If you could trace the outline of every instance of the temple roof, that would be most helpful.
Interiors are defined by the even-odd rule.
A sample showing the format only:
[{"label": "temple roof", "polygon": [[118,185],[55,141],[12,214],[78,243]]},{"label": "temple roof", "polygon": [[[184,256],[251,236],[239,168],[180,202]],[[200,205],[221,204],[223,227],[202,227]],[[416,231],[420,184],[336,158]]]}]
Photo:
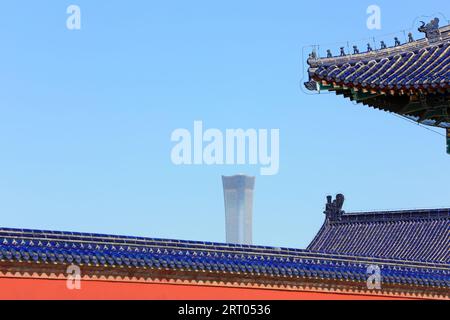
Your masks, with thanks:
[{"label": "temple roof", "polygon": [[311,68],[310,73],[313,79],[339,83],[346,85],[370,89],[374,88],[387,89],[409,89],[414,90],[431,88],[435,90],[439,88],[448,88],[450,81],[449,77],[450,73],[450,25],[440,29],[441,33],[441,41],[430,43],[426,38],[394,47],[373,51],[329,58],[311,58],[307,61]]},{"label": "temple roof", "polygon": [[16,270],[26,271],[31,274],[35,265],[42,269],[46,264],[51,268],[73,264],[98,268],[103,276],[123,269],[130,270],[134,269],[149,274],[163,270],[167,274],[175,274],[174,278],[181,277],[182,273],[190,272],[192,279],[209,273],[217,281],[229,276],[236,281],[239,277],[248,281],[266,283],[295,283],[300,279],[319,285],[330,282],[338,283],[365,288],[367,279],[367,269],[369,265],[379,266],[382,273],[384,287],[399,286],[420,290],[425,286],[429,292],[447,292],[450,285],[449,263],[399,260],[371,257],[366,257],[336,253],[330,254],[308,250],[189,241],[159,239],[67,232],[0,228],[0,262],[18,266]]},{"label": "temple roof", "polygon": [[326,253],[335,253],[371,257],[379,257],[412,261],[431,262],[450,264],[450,209],[418,210],[390,211],[376,212],[346,213],[339,208],[328,205],[325,222],[317,235],[309,246],[307,250]]},{"label": "temple roof", "polygon": [[368,51],[360,53],[359,49],[355,47],[353,54],[346,53],[344,47],[340,56],[334,58],[330,51],[325,59],[320,57],[314,51],[308,60],[309,67],[308,71],[309,81],[304,84],[309,90],[326,90],[333,91],[355,101],[386,111],[394,112],[424,124],[446,128],[450,128],[450,106],[449,102],[450,82],[450,26],[437,28],[438,20],[435,19],[427,25],[418,29],[426,34],[426,38],[414,41],[411,37],[408,43],[402,44],[397,40],[396,46],[377,50],[373,50],[368,43]]}]

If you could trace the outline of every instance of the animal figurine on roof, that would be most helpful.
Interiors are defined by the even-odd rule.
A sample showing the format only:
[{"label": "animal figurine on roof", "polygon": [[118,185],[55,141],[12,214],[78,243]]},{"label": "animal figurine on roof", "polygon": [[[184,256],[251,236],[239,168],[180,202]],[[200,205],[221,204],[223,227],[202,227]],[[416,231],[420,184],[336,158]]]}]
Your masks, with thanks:
[{"label": "animal figurine on roof", "polygon": [[441,38],[441,34],[439,28],[439,18],[435,18],[432,20],[427,24],[425,22],[421,21],[422,25],[418,28],[418,31],[425,33],[427,39],[431,42],[435,42],[440,40]]}]

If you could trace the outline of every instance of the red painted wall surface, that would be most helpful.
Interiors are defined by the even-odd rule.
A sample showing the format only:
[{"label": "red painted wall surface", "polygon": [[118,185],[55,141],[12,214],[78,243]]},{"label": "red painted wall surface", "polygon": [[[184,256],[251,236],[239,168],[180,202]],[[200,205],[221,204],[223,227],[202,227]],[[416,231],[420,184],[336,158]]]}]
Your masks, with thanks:
[{"label": "red painted wall surface", "polygon": [[213,299],[234,300],[271,300],[284,299],[288,300],[297,299],[340,299],[383,299],[383,297],[356,295],[319,293],[288,291],[242,288],[220,287],[190,285],[119,282],[97,281],[81,281],[81,290],[71,290],[67,289],[65,280],[36,279],[12,278],[0,278],[0,299],[105,299],[171,299],[175,300],[194,299],[202,299],[209,300]]}]

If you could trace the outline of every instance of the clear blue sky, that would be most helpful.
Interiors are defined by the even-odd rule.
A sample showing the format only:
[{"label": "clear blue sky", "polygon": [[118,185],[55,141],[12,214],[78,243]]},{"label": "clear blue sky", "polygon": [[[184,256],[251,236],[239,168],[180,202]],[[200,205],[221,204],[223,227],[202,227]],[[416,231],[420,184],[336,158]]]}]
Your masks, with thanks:
[{"label": "clear blue sky", "polygon": [[[0,19],[0,225],[5,227],[36,228],[224,242],[224,212],[220,175],[241,172],[257,175],[254,210],[254,243],[264,245],[305,248],[322,224],[325,195],[341,192],[347,196],[346,211],[360,210],[450,206],[450,156],[445,154],[445,138],[389,114],[352,103],[334,95],[310,95],[301,90],[303,63],[302,48],[307,45],[350,41],[387,34],[410,28],[417,17],[438,12],[450,16],[448,1],[242,1],[86,1],[25,1],[18,0],[1,3]],[[202,120],[205,126],[217,128],[280,128],[280,173],[275,176],[259,176],[259,166],[176,167],[170,161],[170,133],[177,128],[192,128],[193,120]],[[71,4],[80,5],[82,15],[82,30],[66,30],[66,7]],[[380,5],[382,12],[382,31],[368,30],[366,8],[372,4]]]}]

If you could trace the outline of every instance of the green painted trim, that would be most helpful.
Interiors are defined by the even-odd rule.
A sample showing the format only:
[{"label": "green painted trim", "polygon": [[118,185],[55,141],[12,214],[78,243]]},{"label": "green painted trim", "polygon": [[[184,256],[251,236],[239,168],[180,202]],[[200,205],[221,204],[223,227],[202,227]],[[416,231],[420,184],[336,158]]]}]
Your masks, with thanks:
[{"label": "green painted trim", "polygon": [[402,114],[407,114],[421,111],[426,110],[429,108],[421,104],[416,102],[411,102],[413,103],[409,103],[402,111],[401,110]]},{"label": "green painted trim", "polygon": [[375,94],[367,93],[359,92],[361,91],[355,92],[352,88],[352,94],[355,100],[358,102],[373,98],[378,96],[381,95],[377,93]]},{"label": "green painted trim", "polygon": [[320,91],[321,90],[325,90],[327,91],[333,89],[335,88],[331,85],[327,85],[319,84]]},{"label": "green painted trim", "polygon": [[447,137],[447,152],[450,156],[450,129],[448,128],[446,129]]}]

